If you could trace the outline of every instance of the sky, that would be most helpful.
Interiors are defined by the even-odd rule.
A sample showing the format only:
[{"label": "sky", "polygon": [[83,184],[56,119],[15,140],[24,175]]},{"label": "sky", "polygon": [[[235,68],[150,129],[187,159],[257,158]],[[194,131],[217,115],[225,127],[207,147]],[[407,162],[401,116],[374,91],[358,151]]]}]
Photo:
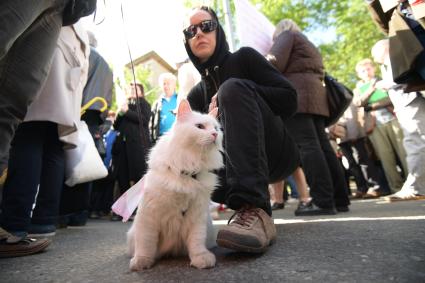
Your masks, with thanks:
[{"label": "sky", "polygon": [[[98,41],[98,50],[107,61],[114,66],[114,69],[127,64],[130,60],[127,43],[130,49],[133,61],[148,52],[154,50],[169,63],[173,66],[177,63],[186,59],[187,55],[183,45],[183,38],[182,34],[183,24],[183,19],[186,11],[183,5],[183,0],[104,0],[106,1],[98,0],[98,4],[96,18],[92,15],[82,19],[82,21],[86,28],[94,32]],[[309,32],[308,36],[316,45],[334,39],[334,32],[330,31],[321,31],[318,30]],[[123,11],[124,18],[121,13],[121,4]]]},{"label": "sky", "polygon": [[[184,9],[182,0],[124,0],[120,1],[116,0],[110,1],[106,0],[106,6],[103,1],[98,1],[98,6],[96,18],[92,15],[83,19],[83,23],[87,29],[95,33],[98,43],[97,51],[109,62],[116,67],[130,62],[127,42],[130,49],[133,60],[152,50],[154,50],[168,62],[172,65],[186,58],[186,53],[184,49],[182,36]],[[121,14],[121,2],[122,4],[124,18]]]}]

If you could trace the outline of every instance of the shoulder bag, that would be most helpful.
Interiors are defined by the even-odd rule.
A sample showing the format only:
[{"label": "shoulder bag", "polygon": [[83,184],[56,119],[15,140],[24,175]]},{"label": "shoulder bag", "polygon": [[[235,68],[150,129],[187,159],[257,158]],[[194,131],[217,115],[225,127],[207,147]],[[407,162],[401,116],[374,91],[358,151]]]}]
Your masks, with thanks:
[{"label": "shoulder bag", "polygon": [[340,83],[334,78],[328,74],[325,74],[324,80],[326,89],[328,105],[329,109],[329,117],[326,118],[325,122],[325,126],[327,127],[336,123],[341,117],[345,111],[349,106],[353,98],[353,92],[344,85]]}]

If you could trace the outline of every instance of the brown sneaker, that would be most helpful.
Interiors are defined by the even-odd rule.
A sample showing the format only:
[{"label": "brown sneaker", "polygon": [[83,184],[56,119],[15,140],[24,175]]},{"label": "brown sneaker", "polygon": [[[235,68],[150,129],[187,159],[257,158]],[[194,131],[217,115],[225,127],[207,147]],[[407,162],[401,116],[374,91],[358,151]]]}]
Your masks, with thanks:
[{"label": "brown sneaker", "polygon": [[10,234],[0,228],[0,258],[14,257],[23,256],[34,254],[42,251],[52,242],[48,239],[35,239],[26,237],[22,238],[17,237]]},{"label": "brown sneaker", "polygon": [[227,226],[220,230],[219,230],[216,241],[218,246],[242,252],[255,253],[262,253],[266,251],[268,247],[276,241],[276,228],[272,218],[263,210],[259,208],[254,208],[252,209],[242,209],[238,211],[230,218]]}]

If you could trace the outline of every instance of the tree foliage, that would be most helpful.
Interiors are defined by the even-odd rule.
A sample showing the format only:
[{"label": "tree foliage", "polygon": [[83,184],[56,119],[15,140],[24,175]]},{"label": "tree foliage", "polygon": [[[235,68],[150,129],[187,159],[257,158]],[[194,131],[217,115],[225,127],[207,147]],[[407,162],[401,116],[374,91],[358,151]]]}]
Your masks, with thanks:
[{"label": "tree foliage", "polygon": [[[367,6],[364,0],[337,1],[333,0],[248,0],[255,6],[274,24],[285,18],[293,19],[303,30],[307,35],[313,31],[321,33],[327,38],[331,38],[331,41],[318,43],[318,47],[321,51],[323,57],[326,70],[328,72],[350,87],[354,87],[355,81],[357,80],[355,72],[355,65],[359,60],[370,57],[370,50],[374,43],[384,37],[373,22],[367,9]],[[202,4],[211,6],[215,8],[219,17],[223,16],[222,8],[223,0],[205,0],[195,1],[185,0],[185,6],[190,7],[197,5]],[[234,14],[234,8],[233,1],[229,0],[231,5],[233,16]],[[327,35],[332,32],[332,36]]]},{"label": "tree foliage", "polygon": [[323,57],[326,70],[341,81],[351,87],[353,87],[357,78],[355,72],[355,64],[360,60],[364,58],[370,57],[370,50],[374,43],[383,37],[372,20],[367,10],[367,6],[363,0],[338,1],[330,0],[250,0],[275,24],[285,18],[289,18],[293,20],[307,33],[313,30],[318,30],[324,32],[334,32],[333,41],[322,43],[318,46],[321,51]]}]

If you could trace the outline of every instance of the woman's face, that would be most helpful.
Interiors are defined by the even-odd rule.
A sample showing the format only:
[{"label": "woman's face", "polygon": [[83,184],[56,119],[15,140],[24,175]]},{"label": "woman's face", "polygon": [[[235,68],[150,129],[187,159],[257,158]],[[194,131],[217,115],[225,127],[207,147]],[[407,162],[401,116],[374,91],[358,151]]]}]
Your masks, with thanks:
[{"label": "woman's face", "polygon": [[366,65],[361,66],[357,69],[357,73],[358,77],[364,81],[369,81],[375,77],[375,70],[374,66],[369,64],[364,64]]},{"label": "woman's face", "polygon": [[[201,31],[202,30],[198,27],[195,29],[197,30],[196,35],[192,38],[188,40],[188,43],[192,52],[200,61],[202,63],[206,62],[213,54],[216,46],[216,34],[217,30],[205,33]],[[203,21],[208,20],[212,20],[212,16],[207,12],[203,10],[195,10],[191,15],[189,19],[189,25],[197,25]]]},{"label": "woman's face", "polygon": [[[131,83],[127,88],[126,94],[127,98],[135,98],[137,95],[138,92],[139,97],[143,97],[143,94],[140,88],[137,86]],[[137,94],[136,91],[136,87],[137,89]]]}]

